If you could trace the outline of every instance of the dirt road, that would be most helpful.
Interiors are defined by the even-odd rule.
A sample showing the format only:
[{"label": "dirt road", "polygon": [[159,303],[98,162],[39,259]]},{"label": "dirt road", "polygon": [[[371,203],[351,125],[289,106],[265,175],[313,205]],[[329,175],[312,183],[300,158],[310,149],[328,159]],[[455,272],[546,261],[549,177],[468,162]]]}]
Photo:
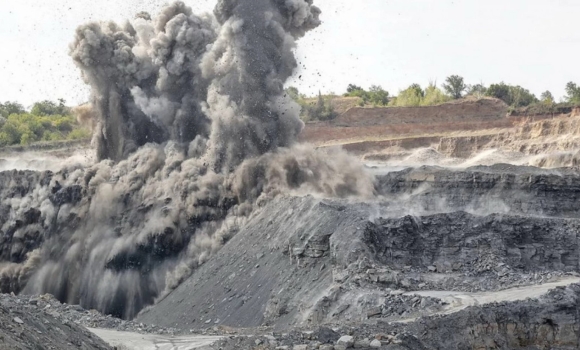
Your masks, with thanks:
[{"label": "dirt road", "polygon": [[[442,311],[437,313],[442,315],[454,313],[471,306],[488,304],[498,302],[524,300],[528,298],[537,298],[548,292],[549,290],[559,286],[566,286],[571,284],[580,282],[580,278],[576,277],[566,277],[554,282],[507,289],[499,291],[475,293],[468,293],[449,291],[418,291],[406,293],[406,295],[414,295],[427,296],[439,298],[448,303],[448,306]],[[405,323],[415,320],[415,318],[399,321]]]},{"label": "dirt road", "polygon": [[111,345],[118,347],[123,350],[180,350],[203,349],[221,338],[216,336],[205,336],[201,335],[183,336],[177,336],[173,337],[160,335],[148,334],[142,334],[110,330],[89,328],[89,330]]}]

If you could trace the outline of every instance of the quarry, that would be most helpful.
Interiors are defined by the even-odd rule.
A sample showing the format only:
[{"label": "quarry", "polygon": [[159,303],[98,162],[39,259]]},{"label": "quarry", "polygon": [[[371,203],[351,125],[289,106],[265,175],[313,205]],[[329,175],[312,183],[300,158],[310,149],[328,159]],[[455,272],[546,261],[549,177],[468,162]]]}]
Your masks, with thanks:
[{"label": "quarry", "polygon": [[298,66],[293,51],[298,40],[320,25],[321,10],[310,0],[217,1],[213,14],[198,14],[180,1],[166,6],[156,18],[140,12],[131,23],[92,22],[79,27],[69,53],[91,90],[91,101],[81,116],[92,124],[92,140],[0,148],[0,349],[281,349],[413,349],[578,349],[580,342],[580,113],[576,106],[547,114],[512,112],[502,100],[487,97],[466,99],[429,107],[360,107],[347,105],[334,120],[302,123],[296,103],[284,94],[283,86]]}]

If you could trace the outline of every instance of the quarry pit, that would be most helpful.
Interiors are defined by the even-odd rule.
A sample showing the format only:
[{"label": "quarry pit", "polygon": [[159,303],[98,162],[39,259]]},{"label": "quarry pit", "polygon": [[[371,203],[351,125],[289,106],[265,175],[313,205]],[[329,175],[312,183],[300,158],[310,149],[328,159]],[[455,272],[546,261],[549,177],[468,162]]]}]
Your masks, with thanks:
[{"label": "quarry pit", "polygon": [[321,10],[309,0],[281,1],[267,0],[251,1],[219,0],[212,14],[196,14],[181,1],[166,6],[154,20],[145,12],[125,24],[94,22],[79,27],[69,53],[91,90],[91,102],[86,108],[93,127],[93,141],[0,149],[0,321],[0,349],[348,349],[576,349],[580,347],[580,162],[580,114],[577,107],[549,115],[513,115],[502,101],[489,98],[463,100],[426,108],[348,108],[333,121],[303,124],[297,105],[282,89],[298,65],[293,51],[297,41],[319,26]]}]

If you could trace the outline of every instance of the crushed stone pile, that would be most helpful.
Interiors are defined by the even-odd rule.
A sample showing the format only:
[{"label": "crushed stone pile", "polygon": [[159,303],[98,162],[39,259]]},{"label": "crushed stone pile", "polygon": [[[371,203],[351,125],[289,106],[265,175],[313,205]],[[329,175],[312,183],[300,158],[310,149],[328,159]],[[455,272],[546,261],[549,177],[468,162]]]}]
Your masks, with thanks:
[{"label": "crushed stone pile", "polygon": [[101,350],[113,349],[102,340],[77,323],[70,315],[78,311],[72,311],[77,307],[69,306],[63,306],[54,299],[44,297],[36,298],[20,297],[4,294],[0,296],[0,350],[37,349],[66,350],[68,349]]}]

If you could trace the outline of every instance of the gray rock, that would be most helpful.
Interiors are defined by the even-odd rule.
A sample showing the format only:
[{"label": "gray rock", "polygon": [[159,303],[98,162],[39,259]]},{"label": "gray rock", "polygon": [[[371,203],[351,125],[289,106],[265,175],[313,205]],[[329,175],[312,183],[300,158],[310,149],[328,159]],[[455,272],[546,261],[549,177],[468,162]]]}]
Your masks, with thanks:
[{"label": "gray rock", "polygon": [[354,343],[354,338],[351,336],[346,335],[342,336],[337,340],[336,345],[342,345],[346,347],[346,348],[350,348],[353,347]]},{"label": "gray rock", "polygon": [[372,309],[367,312],[367,317],[370,318],[374,316],[377,316],[382,314],[382,311],[380,307],[377,307]]},{"label": "gray rock", "polygon": [[360,340],[356,340],[354,343],[354,348],[368,348],[370,345],[370,341],[367,339],[364,339]]},{"label": "gray rock", "polygon": [[336,342],[340,337],[340,334],[329,328],[325,327],[320,327],[318,330],[313,333],[313,336],[315,336],[317,340],[324,344],[332,344]]}]

